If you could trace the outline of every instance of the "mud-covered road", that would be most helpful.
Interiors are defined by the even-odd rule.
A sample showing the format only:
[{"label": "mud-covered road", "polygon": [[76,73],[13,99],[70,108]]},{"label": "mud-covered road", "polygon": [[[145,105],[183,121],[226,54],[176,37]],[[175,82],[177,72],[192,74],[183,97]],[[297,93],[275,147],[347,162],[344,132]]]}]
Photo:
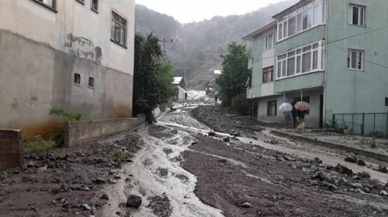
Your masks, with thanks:
[{"label": "mud-covered road", "polygon": [[[263,125],[257,125],[253,120],[230,117],[226,117],[218,107],[214,107],[213,101],[201,92],[190,92],[189,102],[175,105],[174,109],[163,114],[155,125],[142,128],[135,133],[127,134],[101,141],[91,146],[81,148],[73,153],[69,150],[60,150],[40,156],[31,156],[24,168],[0,175],[0,216],[49,217],[53,216],[140,217],[204,217],[315,216],[320,217],[345,216],[388,216],[388,175],[344,161],[342,155],[334,150],[319,149],[307,144],[299,143],[276,137],[266,132]],[[125,203],[129,195],[141,196],[143,202],[139,209],[126,208]],[[123,159],[114,158],[117,151],[125,153],[127,157]],[[44,167],[45,163],[52,163],[49,167]],[[198,105],[203,105],[194,111]]]}]

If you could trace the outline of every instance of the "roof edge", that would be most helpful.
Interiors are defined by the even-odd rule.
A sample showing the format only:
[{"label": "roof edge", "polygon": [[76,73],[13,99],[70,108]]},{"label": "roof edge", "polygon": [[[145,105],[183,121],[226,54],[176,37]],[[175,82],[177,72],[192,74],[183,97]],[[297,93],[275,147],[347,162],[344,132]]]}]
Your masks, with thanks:
[{"label": "roof edge", "polygon": [[272,27],[275,27],[277,23],[277,21],[275,20],[270,23],[251,33],[246,36],[245,35],[242,39],[244,40],[248,40],[249,41],[254,39],[252,38],[256,36],[259,35]]}]

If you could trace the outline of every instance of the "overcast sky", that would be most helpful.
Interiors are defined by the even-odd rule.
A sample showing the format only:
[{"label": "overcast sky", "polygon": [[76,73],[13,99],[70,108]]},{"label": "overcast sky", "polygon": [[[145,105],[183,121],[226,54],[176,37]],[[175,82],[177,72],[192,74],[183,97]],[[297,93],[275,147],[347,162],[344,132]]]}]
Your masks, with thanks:
[{"label": "overcast sky", "polygon": [[166,14],[172,16],[176,19],[182,23],[186,23],[196,21],[201,21],[205,19],[209,19],[215,16],[238,15],[243,14],[254,11],[273,3],[279,2],[285,0],[135,0],[136,4],[140,4],[158,12]]}]

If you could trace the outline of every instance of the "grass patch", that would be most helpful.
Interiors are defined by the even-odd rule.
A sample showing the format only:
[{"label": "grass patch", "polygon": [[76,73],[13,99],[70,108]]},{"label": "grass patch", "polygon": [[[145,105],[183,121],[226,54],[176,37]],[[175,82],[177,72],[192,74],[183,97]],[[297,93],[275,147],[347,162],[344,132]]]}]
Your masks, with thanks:
[{"label": "grass patch", "polygon": [[25,153],[29,153],[44,152],[52,150],[58,148],[58,145],[56,145],[55,141],[51,140],[46,140],[44,139],[40,136],[36,136],[26,141],[25,140],[23,149]]},{"label": "grass patch", "polygon": [[127,156],[125,153],[119,150],[118,150],[114,152],[114,157],[120,160],[125,160]]}]

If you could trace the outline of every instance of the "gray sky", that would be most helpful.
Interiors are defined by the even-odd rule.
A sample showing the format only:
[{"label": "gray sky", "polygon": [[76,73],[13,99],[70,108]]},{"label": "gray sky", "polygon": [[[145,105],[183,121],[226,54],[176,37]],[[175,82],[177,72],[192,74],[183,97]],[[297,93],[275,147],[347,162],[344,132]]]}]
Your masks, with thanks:
[{"label": "gray sky", "polygon": [[176,19],[182,23],[186,23],[194,21],[201,21],[205,19],[209,19],[215,16],[238,15],[243,14],[254,11],[273,3],[279,2],[285,0],[135,0],[136,4],[140,4],[158,12],[166,14],[172,16]]}]

